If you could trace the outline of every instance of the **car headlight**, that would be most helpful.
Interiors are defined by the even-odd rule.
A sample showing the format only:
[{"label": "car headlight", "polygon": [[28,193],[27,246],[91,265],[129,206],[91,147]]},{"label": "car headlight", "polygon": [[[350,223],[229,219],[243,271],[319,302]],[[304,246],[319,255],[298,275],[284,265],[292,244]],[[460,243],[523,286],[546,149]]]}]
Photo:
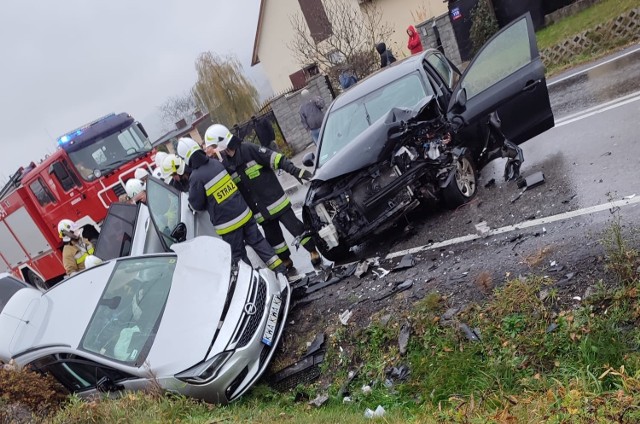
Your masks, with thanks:
[{"label": "car headlight", "polygon": [[175,375],[175,377],[183,381],[194,384],[203,384],[208,382],[215,378],[228,359],[233,353],[233,351],[227,351],[221,353],[190,368]]}]

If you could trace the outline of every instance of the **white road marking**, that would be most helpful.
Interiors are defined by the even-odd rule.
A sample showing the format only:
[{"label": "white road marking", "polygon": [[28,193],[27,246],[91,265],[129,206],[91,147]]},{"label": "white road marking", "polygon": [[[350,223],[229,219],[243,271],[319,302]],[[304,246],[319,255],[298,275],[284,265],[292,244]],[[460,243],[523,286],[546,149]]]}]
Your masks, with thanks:
[{"label": "white road marking", "polygon": [[634,205],[640,203],[640,195],[630,199],[624,199],[593,206],[533,220],[523,222],[518,224],[501,227],[489,231],[482,235],[470,234],[440,242],[430,244],[416,247],[388,254],[384,259],[387,260],[406,255],[453,245],[476,240],[519,230],[574,218],[580,216],[602,212],[614,208]]},{"label": "white road marking", "polygon": [[640,100],[640,91],[637,91],[624,96],[608,102],[603,103],[576,113],[571,115],[566,116],[557,121],[554,128],[556,128],[578,121],[609,110],[617,108],[636,101]]},{"label": "white road marking", "polygon": [[607,60],[582,70],[576,72],[559,79],[547,84],[547,87],[550,87],[556,84],[566,80],[574,77],[588,72],[598,67],[615,61],[619,59],[637,52],[640,51],[640,47],[636,49],[623,54]]}]

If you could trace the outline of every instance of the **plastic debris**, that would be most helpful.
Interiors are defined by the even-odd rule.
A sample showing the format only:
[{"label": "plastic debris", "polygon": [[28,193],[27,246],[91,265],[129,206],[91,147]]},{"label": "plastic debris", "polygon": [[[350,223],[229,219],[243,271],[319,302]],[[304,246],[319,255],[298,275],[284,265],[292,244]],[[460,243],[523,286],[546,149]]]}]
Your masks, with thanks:
[{"label": "plastic debris", "polygon": [[364,395],[368,395],[371,394],[372,390],[371,386],[367,385],[363,385],[361,389],[361,390]]},{"label": "plastic debris", "polygon": [[349,403],[353,402],[352,401],[351,397],[347,396],[346,395],[343,399],[343,404]]},{"label": "plastic debris", "polygon": [[635,194],[630,194],[632,195],[625,196],[624,199],[630,200],[634,198],[637,195]]},{"label": "plastic debris", "polygon": [[403,381],[409,376],[410,370],[408,366],[404,365],[400,365],[400,366],[388,368],[386,371],[387,378],[392,381],[395,380]]},{"label": "plastic debris", "polygon": [[485,220],[475,225],[475,228],[478,234],[480,235],[484,235],[490,231],[490,228]]},{"label": "plastic debris", "polygon": [[408,343],[411,335],[412,329],[411,324],[407,321],[405,321],[400,330],[399,337],[398,336],[399,351],[401,355],[406,354],[407,348]]},{"label": "plastic debris", "polygon": [[321,395],[319,395],[314,399],[308,402],[308,406],[309,405],[317,407],[321,407],[324,403],[326,403],[329,398],[329,396],[325,394]]},{"label": "plastic debris", "polygon": [[545,183],[545,179],[544,174],[540,171],[533,173],[527,177],[522,177],[518,178],[517,183],[518,188],[526,190],[533,188]]},{"label": "plastic debris", "polygon": [[374,410],[372,410],[368,408],[366,409],[364,414],[365,418],[373,419],[374,418],[380,418],[384,416],[386,411],[385,410],[381,405],[377,405],[379,406]]},{"label": "plastic debris", "polygon": [[461,324],[460,323],[459,328],[464,334],[466,338],[470,341],[474,342],[478,342],[480,341],[480,337],[472,330],[465,324]]},{"label": "plastic debris", "polygon": [[376,277],[380,279],[385,277],[386,275],[390,273],[390,271],[385,269],[381,267],[380,267],[376,269],[378,270],[372,270],[372,273],[376,275]]},{"label": "plastic debris", "polygon": [[411,254],[408,254],[403,256],[401,260],[392,270],[393,272],[398,271],[410,268],[414,266],[415,264],[415,260]]},{"label": "plastic debris", "polygon": [[441,317],[440,319],[443,320],[450,320],[461,310],[458,308],[452,308],[454,307],[447,309]]},{"label": "plastic debris", "polygon": [[552,323],[547,327],[545,331],[546,333],[550,333],[557,329],[558,325],[556,323]]},{"label": "plastic debris", "polygon": [[580,296],[575,296],[571,299],[578,301],[581,301],[582,300]]},{"label": "plastic debris", "polygon": [[352,315],[352,311],[348,310],[346,310],[339,315],[339,319],[342,324],[346,326],[348,322],[348,321]]},{"label": "plastic debris", "polygon": [[354,275],[359,278],[363,278],[361,277],[368,271],[369,267],[370,264],[368,260],[366,260],[359,263],[358,264],[355,271]]}]

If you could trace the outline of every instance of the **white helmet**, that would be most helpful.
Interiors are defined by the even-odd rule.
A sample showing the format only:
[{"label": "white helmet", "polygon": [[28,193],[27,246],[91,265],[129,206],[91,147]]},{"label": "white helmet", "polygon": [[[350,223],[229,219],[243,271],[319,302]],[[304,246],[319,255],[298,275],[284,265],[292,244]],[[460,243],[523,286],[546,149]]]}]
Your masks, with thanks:
[{"label": "white helmet", "polygon": [[217,145],[218,150],[222,151],[226,150],[231,139],[232,135],[228,128],[223,125],[219,124],[214,124],[208,128],[205,134],[205,146]]},{"label": "white helmet", "polygon": [[185,166],[185,161],[179,157],[173,154],[169,154],[163,161],[161,168],[164,180],[167,184],[171,181],[171,177],[175,174],[182,175],[184,174]]},{"label": "white helmet", "polygon": [[168,153],[160,151],[158,151],[155,156],[154,162],[155,160],[156,167],[161,167],[162,163],[164,159],[168,154]]},{"label": "white helmet", "polygon": [[177,148],[177,152],[178,156],[184,159],[188,163],[191,156],[194,152],[200,149],[200,147],[197,142],[190,138],[186,137],[183,137],[178,140]]},{"label": "white helmet", "polygon": [[101,259],[94,255],[90,255],[86,257],[85,262],[84,260],[85,269],[88,269],[101,264],[104,262]]},{"label": "white helmet", "polygon": [[76,232],[76,226],[75,222],[69,219],[62,219],[58,224],[58,229],[59,237],[64,241],[62,242],[67,242],[71,241],[71,236]]},{"label": "white helmet", "polygon": [[148,171],[144,168],[140,167],[138,169],[137,167],[134,173],[134,178],[142,181],[150,175]]},{"label": "white helmet", "polygon": [[158,166],[152,171],[152,175],[156,178],[165,180],[163,179],[165,178],[162,172],[162,170],[160,166]]},{"label": "white helmet", "polygon": [[132,198],[146,189],[143,182],[138,179],[134,178],[130,178],[126,183],[125,186],[125,190],[129,198]]}]

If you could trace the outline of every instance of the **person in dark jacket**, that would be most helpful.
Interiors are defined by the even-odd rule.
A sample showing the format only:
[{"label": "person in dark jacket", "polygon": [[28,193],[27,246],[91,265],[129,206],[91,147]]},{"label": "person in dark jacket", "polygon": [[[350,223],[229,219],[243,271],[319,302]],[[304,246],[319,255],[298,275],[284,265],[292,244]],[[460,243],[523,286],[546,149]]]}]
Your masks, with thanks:
[{"label": "person in dark jacket", "polygon": [[243,198],[236,185],[222,163],[209,158],[195,141],[188,139],[181,139],[178,144],[178,153],[192,169],[189,178],[189,203],[194,210],[201,211],[207,210],[211,221],[218,235],[231,246],[232,254],[232,259],[235,263],[240,260],[250,263],[246,254],[245,244],[250,245],[271,270],[285,274],[287,269],[282,265],[282,260],[276,255],[274,250],[262,236],[253,217],[253,213]]},{"label": "person in dark jacket", "polygon": [[409,25],[407,29],[407,34],[409,38],[407,46],[410,51],[412,55],[423,51],[423,47],[421,41],[420,36],[413,25]]},{"label": "person in dark jacket", "polygon": [[339,83],[343,90],[345,90],[354,85],[357,83],[357,79],[351,70],[346,67],[344,68],[343,68],[339,76]]},{"label": "person in dark jacket", "polygon": [[387,49],[386,44],[383,42],[376,44],[376,49],[380,55],[381,59],[381,68],[383,68],[392,63],[396,61],[396,59],[393,55],[389,49]]},{"label": "person in dark jacket", "polygon": [[277,147],[275,141],[275,133],[272,125],[270,121],[265,117],[257,118],[254,114],[251,118],[254,128],[256,135],[261,146],[268,148],[272,150],[277,151]]},{"label": "person in dark jacket", "polygon": [[303,126],[309,131],[315,144],[318,144],[319,135],[324,115],[324,109],[325,105],[323,99],[320,97],[313,97],[307,89],[303,89],[300,94],[301,100],[301,104],[299,110],[299,112]]},{"label": "person in dark jacket", "polygon": [[[224,166],[237,184],[245,199],[255,213],[256,221],[262,225],[267,240],[273,247],[288,269],[293,270],[293,263],[290,257],[291,253],[285,241],[280,224],[282,223],[293,236],[297,238],[302,236],[304,232],[304,225],[296,216],[291,206],[291,201],[285,193],[274,171],[281,169],[290,174],[300,181],[311,179],[312,175],[309,171],[299,169],[284,156],[265,147],[259,147],[251,143],[243,143],[229,132],[223,125],[214,124],[205,133],[205,148],[210,156],[215,157],[215,151],[221,152]],[[317,266],[321,264],[322,260],[311,237],[305,237],[300,240],[300,244],[310,253],[312,265]]]}]

